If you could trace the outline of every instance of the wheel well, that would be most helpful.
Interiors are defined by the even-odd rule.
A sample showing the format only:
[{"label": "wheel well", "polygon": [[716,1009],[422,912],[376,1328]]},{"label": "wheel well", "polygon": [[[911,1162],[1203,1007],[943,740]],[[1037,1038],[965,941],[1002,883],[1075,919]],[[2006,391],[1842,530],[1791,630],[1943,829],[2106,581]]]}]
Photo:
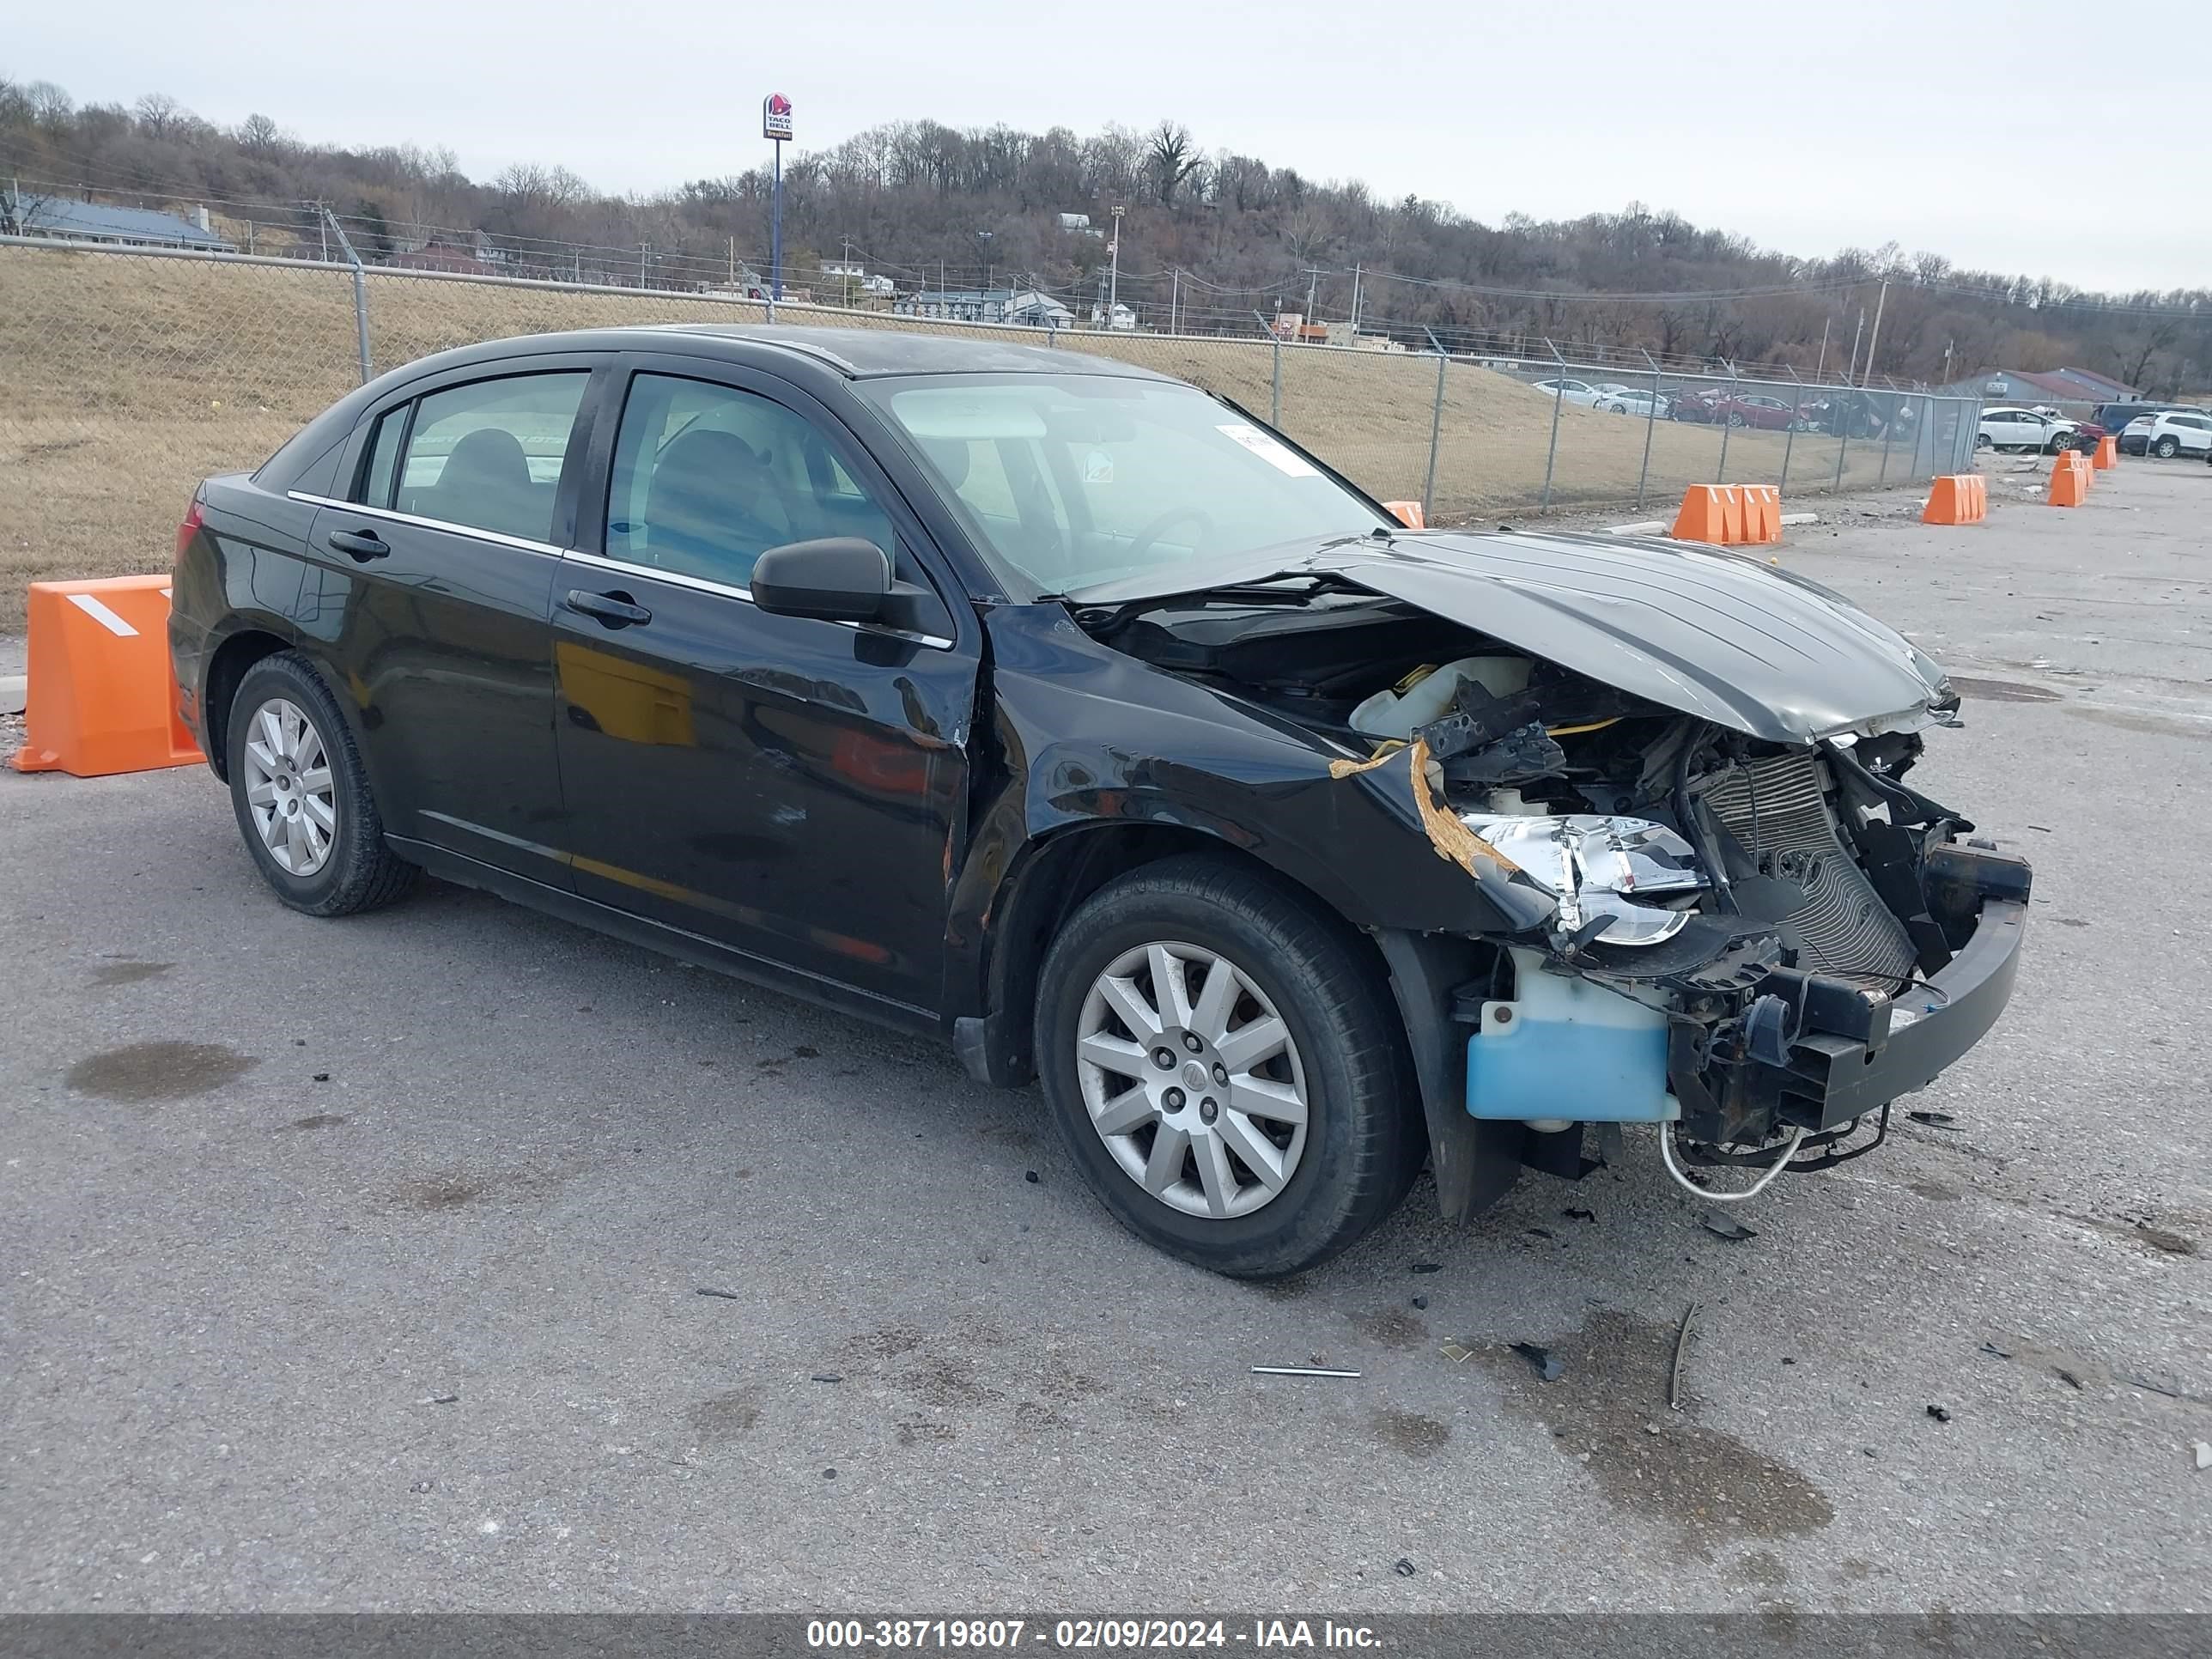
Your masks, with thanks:
[{"label": "wheel well", "polygon": [[1257,872],[1340,927],[1382,973],[1388,966],[1370,936],[1353,927],[1310,888],[1217,836],[1178,825],[1117,824],[1066,831],[1038,847],[1012,879],[1004,908],[988,938],[989,957],[986,980],[990,1080],[1005,1085],[1024,1084],[1033,1079],[1035,988],[1044,956],[1066,917],[1109,881],[1139,867],[1184,854],[1201,854]]},{"label": "wheel well", "polygon": [[202,707],[204,733],[211,764],[217,775],[227,781],[227,734],[232,703],[240,684],[254,664],[288,647],[285,641],[272,633],[249,629],[234,635],[218,648],[209,665]]}]

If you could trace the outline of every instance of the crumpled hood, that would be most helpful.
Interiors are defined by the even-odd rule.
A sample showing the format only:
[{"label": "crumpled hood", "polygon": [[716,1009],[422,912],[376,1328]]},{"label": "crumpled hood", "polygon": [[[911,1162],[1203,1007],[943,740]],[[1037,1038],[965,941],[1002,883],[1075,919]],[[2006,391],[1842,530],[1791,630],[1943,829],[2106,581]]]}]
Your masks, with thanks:
[{"label": "crumpled hood", "polygon": [[1632,694],[1771,742],[1802,743],[1848,730],[1915,726],[1954,701],[1942,670],[1902,637],[1837,593],[1771,564],[1694,544],[1565,533],[1468,535],[1426,532],[1330,548],[1291,568],[1328,571]]}]

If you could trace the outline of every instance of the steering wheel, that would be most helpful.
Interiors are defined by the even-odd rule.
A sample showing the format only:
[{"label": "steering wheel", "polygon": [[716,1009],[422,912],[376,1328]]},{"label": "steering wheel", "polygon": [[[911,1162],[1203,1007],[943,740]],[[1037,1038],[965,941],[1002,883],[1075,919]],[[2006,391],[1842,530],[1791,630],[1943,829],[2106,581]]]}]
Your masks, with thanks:
[{"label": "steering wheel", "polygon": [[1212,532],[1216,527],[1214,520],[1203,509],[1188,506],[1180,506],[1165,510],[1151,521],[1137,534],[1127,550],[1127,557],[1132,564],[1141,562],[1143,555],[1150,551],[1170,528],[1186,520],[1193,521],[1203,534]]}]

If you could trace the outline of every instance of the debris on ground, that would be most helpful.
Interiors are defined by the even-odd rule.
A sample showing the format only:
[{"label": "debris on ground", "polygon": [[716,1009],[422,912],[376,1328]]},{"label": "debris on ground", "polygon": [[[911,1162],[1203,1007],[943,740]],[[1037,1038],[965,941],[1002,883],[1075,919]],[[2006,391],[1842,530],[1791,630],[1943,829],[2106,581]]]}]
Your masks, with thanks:
[{"label": "debris on ground", "polygon": [[1729,1216],[1718,1212],[1709,1212],[1701,1220],[1705,1230],[1725,1240],[1739,1242],[1757,1237],[1756,1230],[1750,1229]]},{"label": "debris on ground", "polygon": [[1949,1423],[1952,1419],[1952,1413],[1948,1407],[1935,1404],[1930,1404],[1926,1408],[1926,1415],[1940,1423]]},{"label": "debris on ground", "polygon": [[1250,1367],[1252,1374],[1303,1377],[1358,1378],[1363,1375],[1359,1370],[1309,1366],[1256,1366]]},{"label": "debris on ground", "polygon": [[1680,1411],[1680,1385],[1688,1337],[1698,1304],[1692,1302],[1686,1305],[1678,1324],[1667,1388],[1667,1403],[1669,1410]]},{"label": "debris on ground", "polygon": [[318,1083],[325,1083],[331,1080],[331,1073],[325,1072],[319,1072],[313,1074],[312,1080]]},{"label": "debris on ground", "polygon": [[696,1293],[701,1296],[735,1301],[742,1299],[738,1294],[729,1291],[702,1286],[695,1288]]},{"label": "debris on ground", "polygon": [[1395,1563],[1394,1570],[1398,1576],[1407,1577],[1413,1577],[1417,1571],[1414,1564],[1408,1559],[1401,1558]]},{"label": "debris on ground", "polygon": [[1429,1305],[1428,1299],[1425,1296],[1417,1296],[1411,1297],[1411,1304],[1416,1310],[1425,1310]]},{"label": "debris on ground", "polygon": [[2194,1443],[2194,1461],[2196,1468],[2202,1470],[2212,1468],[2212,1443],[2199,1441]]},{"label": "debris on ground", "polygon": [[1447,1341],[1440,1350],[1441,1355],[1454,1364],[1462,1363],[1472,1355],[1474,1350],[1456,1341]]},{"label": "debris on ground", "polygon": [[1037,1171],[1031,1170],[1026,1171],[1024,1178],[1026,1182],[1031,1184],[1040,1184],[1041,1179]]},{"label": "debris on ground", "polygon": [[1992,1342],[1985,1341],[1980,1346],[1980,1352],[2008,1360],[2015,1356],[2012,1351],[2002,1347]]},{"label": "debris on ground", "polygon": [[456,1393],[425,1397],[418,1401],[418,1405],[434,1406],[442,1406],[458,1403],[460,1398]]},{"label": "debris on ground", "polygon": [[1577,1207],[1568,1207],[1562,1212],[1562,1218],[1594,1223],[1596,1219],[1594,1210]]},{"label": "debris on ground", "polygon": [[1441,1272],[1441,1263],[1418,1261],[1411,1264],[1410,1270],[1413,1274],[1425,1274]]},{"label": "debris on ground", "polygon": [[1956,1121],[1951,1114],[1929,1110],[1909,1110],[1906,1115],[1912,1121],[1934,1127],[1956,1129]]},{"label": "debris on ground", "polygon": [[1556,1235],[1549,1230],[1540,1226],[1533,1226],[1525,1230],[1528,1235],[1548,1240],[1556,1239]]},{"label": "debris on ground", "polygon": [[2063,1367],[2054,1367],[2055,1375],[2063,1382],[2077,1391],[2083,1389],[2083,1385],[2078,1376],[2073,1371]]},{"label": "debris on ground", "polygon": [[1535,1367],[1541,1381],[1547,1382],[1556,1381],[1564,1372],[1564,1364],[1547,1349],[1536,1345],[1516,1341],[1509,1345],[1512,1352],[1522,1356]]},{"label": "debris on ground", "polygon": [[2136,1236],[2142,1242],[2163,1253],[2186,1255],[2197,1255],[2197,1242],[2187,1236],[2144,1222],[2137,1222]]},{"label": "debris on ground", "polygon": [[812,1376],[811,1380],[818,1383],[837,1383],[842,1381],[842,1373],[818,1373]]}]

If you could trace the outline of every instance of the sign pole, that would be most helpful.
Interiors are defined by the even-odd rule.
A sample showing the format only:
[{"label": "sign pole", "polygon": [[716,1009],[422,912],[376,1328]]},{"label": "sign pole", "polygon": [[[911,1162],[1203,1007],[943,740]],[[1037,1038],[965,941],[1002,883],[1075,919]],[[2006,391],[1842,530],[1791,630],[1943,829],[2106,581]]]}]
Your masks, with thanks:
[{"label": "sign pole", "polygon": [[783,143],[793,137],[793,104],[783,94],[772,93],[763,100],[763,133],[774,145],[774,179],[772,196],[769,291],[771,307],[781,299],[783,263],[781,219],[781,149]]}]

